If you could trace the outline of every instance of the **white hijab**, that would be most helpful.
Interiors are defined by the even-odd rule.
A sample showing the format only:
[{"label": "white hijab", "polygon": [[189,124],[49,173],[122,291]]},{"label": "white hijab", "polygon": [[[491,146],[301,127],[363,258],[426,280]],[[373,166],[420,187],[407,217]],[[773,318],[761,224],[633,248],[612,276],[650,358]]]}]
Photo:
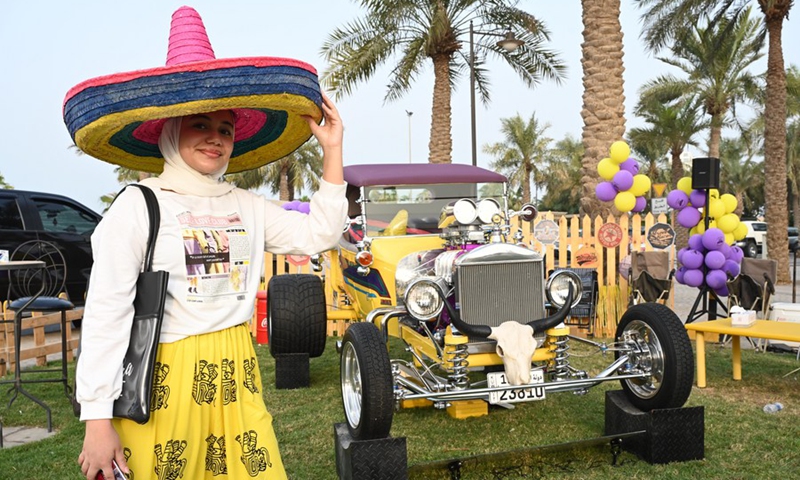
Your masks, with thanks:
[{"label": "white hijab", "polygon": [[223,177],[228,165],[226,164],[216,171],[209,174],[203,174],[190,167],[183,159],[179,152],[179,141],[181,118],[170,118],[164,124],[158,143],[159,148],[165,160],[163,173],[157,178],[149,179],[145,183],[154,185],[165,190],[171,190],[181,194],[211,197],[224,195],[234,189],[234,185],[224,182]]}]

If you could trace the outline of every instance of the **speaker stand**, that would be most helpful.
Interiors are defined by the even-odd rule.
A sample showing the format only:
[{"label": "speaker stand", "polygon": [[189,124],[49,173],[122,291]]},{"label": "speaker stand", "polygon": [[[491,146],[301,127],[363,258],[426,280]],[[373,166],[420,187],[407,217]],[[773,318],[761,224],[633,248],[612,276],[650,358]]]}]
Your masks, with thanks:
[{"label": "speaker stand", "polygon": [[716,320],[719,315],[718,308],[722,308],[722,313],[727,317],[727,310],[725,306],[718,298],[714,292],[708,286],[704,284],[700,289],[688,316],[685,323],[691,323],[707,313],[709,321]]}]

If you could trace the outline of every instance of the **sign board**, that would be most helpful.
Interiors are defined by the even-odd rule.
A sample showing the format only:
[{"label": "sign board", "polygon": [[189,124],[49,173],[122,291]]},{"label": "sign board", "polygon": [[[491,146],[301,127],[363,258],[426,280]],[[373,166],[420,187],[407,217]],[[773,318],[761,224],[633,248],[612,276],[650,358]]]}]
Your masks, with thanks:
[{"label": "sign board", "polygon": [[534,230],[534,235],[537,240],[543,244],[547,245],[554,244],[558,238],[559,232],[558,224],[552,220],[542,220],[535,225]]},{"label": "sign board", "polygon": [[647,232],[647,240],[654,249],[666,249],[675,243],[675,231],[669,224],[663,223],[655,223]]},{"label": "sign board", "polygon": [[652,186],[654,192],[656,197],[662,197],[667,185],[666,183],[653,183]]},{"label": "sign board", "polygon": [[651,198],[651,212],[656,215],[659,214],[664,214],[668,213],[669,209],[666,197],[661,197],[657,198]]},{"label": "sign board", "polygon": [[599,243],[606,248],[616,248],[621,242],[623,234],[622,228],[618,225],[614,223],[606,223],[599,228],[597,235]]}]

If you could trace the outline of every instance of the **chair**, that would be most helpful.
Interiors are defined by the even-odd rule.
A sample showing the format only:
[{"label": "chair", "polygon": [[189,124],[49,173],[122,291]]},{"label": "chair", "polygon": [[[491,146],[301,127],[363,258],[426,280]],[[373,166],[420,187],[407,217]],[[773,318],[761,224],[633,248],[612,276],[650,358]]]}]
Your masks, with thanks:
[{"label": "chair", "polygon": [[[11,261],[42,261],[46,265],[42,268],[15,270],[9,272],[8,309],[14,311],[24,308],[25,312],[60,313],[61,317],[60,325],[61,337],[61,368],[53,369],[37,370],[36,373],[49,372],[60,372],[60,377],[51,379],[38,379],[34,382],[63,382],[66,395],[71,396],[71,388],[68,381],[67,365],[68,355],[67,318],[66,311],[74,309],[73,303],[62,296],[66,296],[65,287],[67,271],[64,256],[55,244],[46,241],[32,240],[19,245],[10,256]],[[19,364],[20,352],[20,343],[19,338],[22,334],[22,316],[16,314],[14,322],[16,342],[15,359],[15,378],[19,379],[21,369]],[[20,379],[20,383],[26,383]]]},{"label": "chair", "polygon": [[672,281],[675,271],[670,265],[669,251],[657,250],[659,251],[637,251],[631,253],[631,266],[629,272],[630,299],[629,304],[634,305],[646,302],[657,302],[665,304],[672,288]]},{"label": "chair", "polygon": [[596,308],[599,296],[598,279],[598,274],[596,268],[577,268],[568,267],[564,268],[556,268],[550,272],[550,275],[558,271],[565,270],[575,273],[581,281],[582,293],[579,302],[570,310],[570,314],[565,323],[566,325],[575,326],[581,329],[587,330],[587,335],[592,336],[595,334],[593,329],[597,313]]},{"label": "chair", "polygon": [[[772,259],[760,259],[746,257],[742,259],[740,274],[727,282],[728,294],[728,311],[734,306],[738,306],[747,310],[753,310],[757,312],[758,318],[763,319],[768,318],[771,303],[771,299],[775,292],[775,282],[777,278],[777,261]],[[757,349],[761,349],[762,345],[757,345],[747,336],[749,342]]]}]

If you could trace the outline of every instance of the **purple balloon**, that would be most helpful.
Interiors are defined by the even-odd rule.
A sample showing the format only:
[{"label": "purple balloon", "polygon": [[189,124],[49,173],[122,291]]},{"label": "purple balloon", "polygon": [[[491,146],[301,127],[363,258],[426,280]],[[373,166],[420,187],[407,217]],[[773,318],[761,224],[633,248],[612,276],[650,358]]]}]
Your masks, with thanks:
[{"label": "purple balloon", "polygon": [[292,201],[282,205],[283,210],[295,211],[298,209],[301,202],[298,200],[294,200]]},{"label": "purple balloon", "polygon": [[707,272],[705,280],[707,285],[714,290],[719,289],[726,285],[727,277],[726,273],[723,271],[718,269],[714,269]]},{"label": "purple balloon", "polygon": [[678,263],[682,264],[683,263],[682,258],[686,251],[690,250],[689,249],[688,247],[683,247],[685,248],[681,248],[677,253],[676,256]]},{"label": "purple balloon", "polygon": [[738,276],[740,272],[740,264],[730,259],[725,261],[723,265],[722,270],[732,278]]},{"label": "purple balloon", "polygon": [[687,269],[683,277],[685,284],[689,286],[695,287],[699,287],[703,284],[704,280],[704,275],[702,270],[696,269]]},{"label": "purple balloon", "polygon": [[688,269],[684,266],[680,266],[675,272],[675,278],[678,283],[683,284],[684,284],[684,275],[685,273]]},{"label": "purple balloon", "polygon": [[744,254],[743,250],[739,247],[735,245],[731,246],[731,253],[729,259],[734,261],[739,264],[740,264],[744,256]]},{"label": "purple balloon", "polygon": [[709,250],[715,250],[720,249],[721,245],[725,244],[725,234],[720,229],[716,228],[710,228],[702,234],[702,242],[705,248]]},{"label": "purple balloon", "polygon": [[615,187],[620,192],[629,190],[633,184],[633,175],[629,171],[623,170],[619,170],[614,176],[611,182]]},{"label": "purple balloon", "polygon": [[639,165],[636,159],[631,157],[619,165],[620,169],[630,172],[633,176],[639,173]]},{"label": "purple balloon", "polygon": [[724,285],[718,289],[714,289],[714,293],[719,297],[725,297],[729,295],[729,291],[727,287],[727,284]]},{"label": "purple balloon", "polygon": [[646,197],[642,196],[638,196],[637,198],[636,196],[636,202],[634,207],[632,210],[633,212],[638,213],[644,211],[647,205]]},{"label": "purple balloon", "polygon": [[680,190],[673,190],[668,193],[667,198],[667,202],[670,207],[676,210],[682,209],[688,205],[689,199],[688,195],[684,192]]},{"label": "purple balloon", "polygon": [[697,250],[698,251],[705,252],[705,248],[702,241],[702,234],[695,234],[690,237],[688,241],[688,245],[689,249]]},{"label": "purple balloon", "polygon": [[713,250],[706,253],[704,261],[705,265],[710,269],[715,269],[717,270],[722,268],[726,261],[723,253],[717,250]]},{"label": "purple balloon", "polygon": [[616,196],[618,192],[614,186],[611,182],[604,181],[599,183],[596,187],[596,195],[599,200],[604,201],[612,201]]},{"label": "purple balloon", "polygon": [[726,243],[723,242],[723,244],[719,246],[717,250],[721,252],[722,252],[726,259],[729,259],[731,254],[731,246]]},{"label": "purple balloon", "polygon": [[701,268],[704,263],[704,256],[702,252],[695,250],[691,249],[684,253],[683,258],[683,265],[690,269],[697,269]]},{"label": "purple balloon", "polygon": [[686,207],[678,212],[677,217],[678,223],[685,228],[691,228],[697,225],[701,218],[701,214],[696,208],[692,207]]},{"label": "purple balloon", "polygon": [[311,213],[310,212],[310,203],[308,202],[301,202],[297,210],[302,213],[307,214]]},{"label": "purple balloon", "polygon": [[701,190],[693,190],[689,196],[689,200],[694,207],[697,208],[703,207],[705,204],[705,191]]}]

